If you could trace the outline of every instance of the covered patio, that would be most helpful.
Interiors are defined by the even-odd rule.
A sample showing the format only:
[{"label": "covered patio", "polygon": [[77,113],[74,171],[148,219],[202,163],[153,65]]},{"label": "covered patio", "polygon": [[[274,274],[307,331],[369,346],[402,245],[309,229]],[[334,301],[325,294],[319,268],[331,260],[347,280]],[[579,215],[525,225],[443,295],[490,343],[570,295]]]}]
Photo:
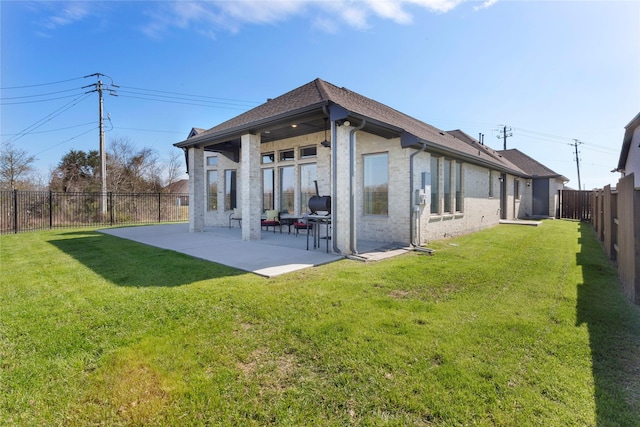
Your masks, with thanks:
[{"label": "covered patio", "polygon": [[[331,252],[331,244],[327,253],[325,240],[320,241],[319,247],[313,248],[312,238],[309,239],[309,250],[307,250],[307,235],[303,232],[296,236],[293,230],[289,234],[286,225],[281,232],[263,232],[260,240],[243,240],[241,228],[215,227],[205,227],[203,232],[189,232],[189,224],[170,224],[104,229],[99,232],[153,246],[178,252],[202,259],[233,267],[266,277],[271,277],[339,260],[346,257]],[[348,258],[364,261],[380,260],[407,252],[410,248],[403,245],[358,240],[359,255]]]}]

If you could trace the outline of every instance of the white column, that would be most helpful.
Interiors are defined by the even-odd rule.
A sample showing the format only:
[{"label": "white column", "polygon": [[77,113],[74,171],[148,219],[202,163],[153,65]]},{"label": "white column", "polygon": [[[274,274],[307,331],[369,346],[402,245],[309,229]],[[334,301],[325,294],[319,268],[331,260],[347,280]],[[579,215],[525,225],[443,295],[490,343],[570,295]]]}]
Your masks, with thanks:
[{"label": "white column", "polygon": [[336,230],[335,234],[336,246],[344,256],[351,254],[350,241],[350,230],[352,226],[350,214],[350,157],[349,134],[352,127],[344,126],[336,126],[336,171],[335,175],[337,192],[332,197],[333,214],[332,221]]},{"label": "white column", "polygon": [[241,196],[242,210],[242,240],[261,240],[261,227],[260,223],[262,211],[262,192],[260,162],[260,135],[244,134],[241,138],[241,148],[240,177],[242,197]]},{"label": "white column", "polygon": [[196,147],[192,147],[188,148],[189,176],[189,232],[202,232],[204,229],[204,217],[206,206],[205,175],[204,162],[204,149]]}]

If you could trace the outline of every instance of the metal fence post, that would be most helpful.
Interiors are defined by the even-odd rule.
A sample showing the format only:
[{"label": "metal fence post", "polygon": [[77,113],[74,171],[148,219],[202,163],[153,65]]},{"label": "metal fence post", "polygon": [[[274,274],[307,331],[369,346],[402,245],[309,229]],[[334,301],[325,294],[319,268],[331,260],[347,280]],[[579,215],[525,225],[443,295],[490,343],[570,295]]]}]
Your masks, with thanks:
[{"label": "metal fence post", "polygon": [[109,203],[110,221],[110,225],[113,226],[114,224],[114,209],[113,196],[113,192],[109,192]]},{"label": "metal fence post", "polygon": [[14,193],[13,201],[14,207],[14,233],[18,234],[18,201],[17,203],[18,190],[14,189],[13,193]]},{"label": "metal fence post", "polygon": [[49,190],[49,228],[52,229],[53,221],[53,201],[52,192],[53,191]]}]

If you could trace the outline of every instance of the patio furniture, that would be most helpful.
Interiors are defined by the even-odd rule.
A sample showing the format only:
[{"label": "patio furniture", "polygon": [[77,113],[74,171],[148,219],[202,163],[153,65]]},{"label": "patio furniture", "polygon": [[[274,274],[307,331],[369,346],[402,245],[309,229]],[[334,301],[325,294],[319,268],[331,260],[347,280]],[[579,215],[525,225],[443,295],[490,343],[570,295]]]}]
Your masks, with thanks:
[{"label": "patio furniture", "polygon": [[232,228],[232,221],[237,221],[239,225],[240,229],[242,224],[242,219],[241,208],[234,208],[233,212],[229,215],[229,228]]},{"label": "patio furniture", "polygon": [[[313,234],[313,241],[314,249],[320,247],[320,239],[326,239],[326,250],[327,254],[329,251],[330,229],[332,220],[330,215],[309,215],[307,218],[308,222],[312,227],[312,233],[307,232],[307,251],[309,247],[309,238],[310,234]],[[321,226],[324,225],[326,234],[325,236],[321,236]]]},{"label": "patio furniture", "polygon": [[282,233],[282,223],[280,217],[280,212],[277,210],[266,210],[266,219],[261,220],[261,226],[264,227],[268,231],[269,227],[273,227],[274,232],[275,234],[276,227],[280,227],[280,233]]},{"label": "patio furniture", "polygon": [[295,232],[295,234],[296,238],[300,230],[307,230],[308,234],[313,227],[313,224],[308,221],[308,220],[304,218],[298,221],[297,221],[292,224],[294,226]]}]

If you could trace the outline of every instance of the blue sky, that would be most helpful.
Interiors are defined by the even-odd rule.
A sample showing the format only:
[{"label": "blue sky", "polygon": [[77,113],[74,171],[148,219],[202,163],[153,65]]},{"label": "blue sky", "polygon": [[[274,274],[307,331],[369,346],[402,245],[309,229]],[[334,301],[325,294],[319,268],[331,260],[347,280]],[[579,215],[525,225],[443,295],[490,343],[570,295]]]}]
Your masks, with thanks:
[{"label": "blue sky", "polygon": [[90,74],[104,73],[103,83],[118,85],[117,97],[105,96],[106,139],[127,138],[138,147],[151,147],[163,158],[176,150],[171,144],[185,139],[192,127],[210,128],[250,108],[319,77],[338,86],[348,88],[444,130],[460,129],[475,137],[484,132],[486,145],[502,149],[497,125],[508,125],[512,130],[506,146],[523,151],[570,180],[569,187],[578,188],[573,139],[579,139],[581,183],[588,189],[616,183],[619,175],[609,172],[617,166],[625,126],[640,110],[640,2],[590,1],[469,1],[447,0],[377,1],[109,1],[1,2],[0,130],[2,141],[10,141],[39,158],[36,165],[44,177],[70,149],[98,149],[98,94],[84,95],[82,87],[97,82]]}]

